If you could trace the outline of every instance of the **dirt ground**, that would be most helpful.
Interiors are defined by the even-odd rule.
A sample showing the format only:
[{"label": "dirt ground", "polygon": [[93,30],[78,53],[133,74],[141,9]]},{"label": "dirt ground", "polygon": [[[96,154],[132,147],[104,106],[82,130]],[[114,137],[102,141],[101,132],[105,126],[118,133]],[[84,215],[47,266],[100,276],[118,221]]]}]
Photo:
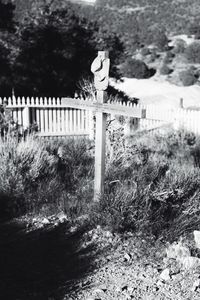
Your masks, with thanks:
[{"label": "dirt ground", "polygon": [[4,300],[22,300],[26,299],[57,300],[108,300],[117,299],[122,300],[126,299],[147,300],[183,299],[194,300],[200,299],[200,267],[196,265],[188,269],[182,269],[175,260],[166,258],[166,245],[161,241],[155,242],[151,237],[137,236],[131,232],[122,235],[114,234],[98,226],[95,230],[82,225],[73,227],[63,218],[53,217],[49,219],[44,218],[26,221],[13,221],[8,223],[0,224],[0,250],[1,254],[0,267],[0,297]]}]

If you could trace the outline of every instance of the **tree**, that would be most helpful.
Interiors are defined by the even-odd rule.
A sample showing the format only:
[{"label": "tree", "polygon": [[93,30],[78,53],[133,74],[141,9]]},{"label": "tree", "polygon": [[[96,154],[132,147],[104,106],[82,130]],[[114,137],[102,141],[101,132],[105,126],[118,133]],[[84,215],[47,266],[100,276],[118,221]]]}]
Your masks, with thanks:
[{"label": "tree", "polygon": [[199,76],[193,67],[192,67],[188,69],[180,72],[179,75],[179,77],[183,85],[183,86],[187,86],[194,85],[197,81]]},{"label": "tree", "polygon": [[2,0],[0,0],[0,30],[3,31],[1,30],[13,31],[14,29],[14,21],[13,23],[14,15],[14,11],[15,7],[11,2],[7,3],[3,3]]},{"label": "tree", "polygon": [[9,59],[9,52],[7,48],[1,43],[0,44],[0,95],[1,97],[10,95],[11,93],[12,86],[11,81],[11,71]]},{"label": "tree", "polygon": [[154,75],[156,71],[156,70],[148,68],[148,67],[143,61],[130,58],[129,59],[128,58],[124,64],[123,64],[121,69],[123,76],[130,78],[134,78],[141,79],[148,78]]},{"label": "tree", "polygon": [[10,42],[12,34],[13,33],[15,28],[15,24],[13,20],[14,16],[14,10],[15,6],[11,3],[5,3],[1,0],[0,1],[0,96],[7,96],[11,94],[11,86],[12,88],[11,79],[11,72],[10,59],[10,55],[11,51],[9,50]]},{"label": "tree", "polygon": [[14,75],[15,90],[18,95],[65,96],[67,95],[72,96],[77,88],[79,81],[83,78],[92,76],[90,71],[91,63],[97,54],[97,50],[106,49],[113,51],[115,46],[117,47],[113,61],[112,74],[116,73],[115,67],[115,63],[120,52],[119,48],[118,41],[115,37],[110,38],[100,37],[100,33],[96,24],[87,22],[85,19],[78,18],[70,8],[53,11],[51,11],[46,6],[41,16],[29,24],[25,24],[25,27],[21,29],[21,36],[19,46],[20,50],[14,66]]},{"label": "tree", "polygon": [[22,95],[35,95],[58,96],[62,96],[67,94],[72,95],[76,88],[76,84],[82,76],[86,75],[84,71],[89,69],[89,56],[91,60],[94,56],[94,51],[90,46],[88,42],[88,33],[84,28],[79,25],[79,21],[75,15],[70,11],[66,10],[66,11],[50,13],[50,14],[46,11],[41,18],[38,19],[37,22],[30,24],[23,29],[21,34],[20,51],[15,63],[14,72],[15,70],[15,89],[17,94]]}]

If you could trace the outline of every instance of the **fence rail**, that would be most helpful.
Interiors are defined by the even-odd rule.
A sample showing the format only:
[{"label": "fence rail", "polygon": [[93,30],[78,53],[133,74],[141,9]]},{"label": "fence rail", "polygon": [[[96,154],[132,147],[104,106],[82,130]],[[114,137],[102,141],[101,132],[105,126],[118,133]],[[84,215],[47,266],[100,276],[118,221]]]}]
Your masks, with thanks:
[{"label": "fence rail", "polygon": [[[0,103],[7,103],[6,107],[12,111],[12,116],[15,122],[24,127],[35,124],[38,127],[40,136],[63,136],[67,135],[76,136],[88,136],[93,139],[94,133],[93,114],[88,105],[89,101],[83,101],[83,109],[73,108],[72,106],[76,107],[76,99],[65,98],[29,97],[10,97],[8,98],[0,98]],[[163,126],[171,124],[174,129],[183,128],[196,134],[200,134],[200,110],[191,110],[180,108],[164,108],[160,106],[152,105],[143,106],[118,101],[116,104],[116,110],[123,115],[125,114],[130,117],[132,109],[142,109],[145,111],[145,115],[141,118],[134,118],[133,122],[134,126],[134,129],[142,130],[156,131],[163,130]],[[110,103],[105,103],[105,112],[108,112],[112,113]],[[98,105],[96,105],[96,109],[98,112]]]}]

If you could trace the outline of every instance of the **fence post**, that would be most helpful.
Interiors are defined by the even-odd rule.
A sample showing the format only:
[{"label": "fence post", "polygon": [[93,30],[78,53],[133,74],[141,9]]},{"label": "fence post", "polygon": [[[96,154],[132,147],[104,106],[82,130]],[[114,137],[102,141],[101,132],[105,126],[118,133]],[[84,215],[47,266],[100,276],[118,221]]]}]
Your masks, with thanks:
[{"label": "fence post", "polygon": [[[94,201],[99,201],[102,196],[103,196],[104,190],[105,166],[105,155],[106,133],[106,127],[107,113],[97,112],[96,115],[96,122],[95,145],[95,171],[94,194]],[[97,102],[101,103],[105,103],[107,100],[107,95],[106,90],[108,86],[108,81],[110,61],[108,57],[108,51],[99,51],[96,59],[92,62],[91,70],[94,74],[94,82],[97,92],[96,99],[97,97]]]}]

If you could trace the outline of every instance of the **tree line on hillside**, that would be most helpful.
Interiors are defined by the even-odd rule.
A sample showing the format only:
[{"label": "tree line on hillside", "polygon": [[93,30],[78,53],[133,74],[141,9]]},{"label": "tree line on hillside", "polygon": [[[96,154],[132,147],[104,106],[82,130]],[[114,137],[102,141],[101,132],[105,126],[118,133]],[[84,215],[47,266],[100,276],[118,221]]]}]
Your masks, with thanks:
[{"label": "tree line on hillside", "polygon": [[166,35],[173,33],[190,33],[196,31],[200,31],[199,12],[200,14],[200,4],[198,0],[185,0],[181,1],[175,0],[169,5],[169,0],[141,0],[96,0],[96,6],[87,6],[69,2],[65,0],[36,0],[14,0],[16,7],[16,11],[18,19],[24,18],[24,11],[34,11],[35,13],[40,10],[41,6],[48,4],[52,10],[69,6],[74,10],[79,17],[89,19],[87,20],[97,22],[102,31],[108,31],[115,35],[124,43],[126,52],[129,55],[139,47],[144,44],[147,45],[154,43],[163,48],[166,44]]},{"label": "tree line on hillside", "polygon": [[[16,95],[53,96],[73,95],[80,80],[91,77],[90,66],[98,50],[109,49],[111,61],[111,70],[110,75],[118,79],[122,76],[127,76],[139,78],[148,78],[154,74],[154,70],[150,69],[141,61],[135,61],[131,60],[134,53],[137,49],[141,49],[144,54],[147,45],[153,45],[160,51],[168,51],[168,35],[171,24],[177,32],[187,24],[188,34],[194,34],[198,38],[200,34],[200,20],[195,12],[190,20],[192,9],[200,7],[194,2],[196,6],[191,6],[186,14],[186,9],[191,1],[186,5],[184,1],[178,4],[175,0],[170,6],[167,1],[156,0],[153,4],[148,0],[138,1],[120,0],[114,1],[110,0],[98,1],[95,6],[80,5],[63,0],[15,0],[11,2],[6,0],[0,0],[0,96],[10,95],[13,88]],[[145,9],[134,10],[133,8],[145,6]],[[157,55],[152,53],[152,59]],[[130,5],[131,11],[127,11]],[[182,20],[178,20],[181,14]],[[165,67],[164,73],[168,72]],[[179,29],[175,23],[179,24]]]},{"label": "tree line on hillside", "polygon": [[[111,58],[111,66],[110,75],[116,78],[120,77],[117,66],[123,54],[123,45],[117,37],[107,32],[100,32],[97,22],[90,22],[76,15],[69,5],[61,9],[51,10],[49,5],[44,5],[40,7],[40,11],[35,15],[33,11],[28,18],[24,18],[22,23],[18,22],[14,19],[15,6],[12,4],[5,4],[0,0],[0,8],[2,8],[0,18],[0,62],[1,66],[0,73],[0,96],[11,95],[11,90],[14,89],[16,95],[27,96],[25,95],[58,96],[73,95],[80,80],[91,76],[90,67],[93,60],[97,56],[97,51],[105,49],[109,50]],[[7,21],[6,25],[2,20],[4,17]]]}]

